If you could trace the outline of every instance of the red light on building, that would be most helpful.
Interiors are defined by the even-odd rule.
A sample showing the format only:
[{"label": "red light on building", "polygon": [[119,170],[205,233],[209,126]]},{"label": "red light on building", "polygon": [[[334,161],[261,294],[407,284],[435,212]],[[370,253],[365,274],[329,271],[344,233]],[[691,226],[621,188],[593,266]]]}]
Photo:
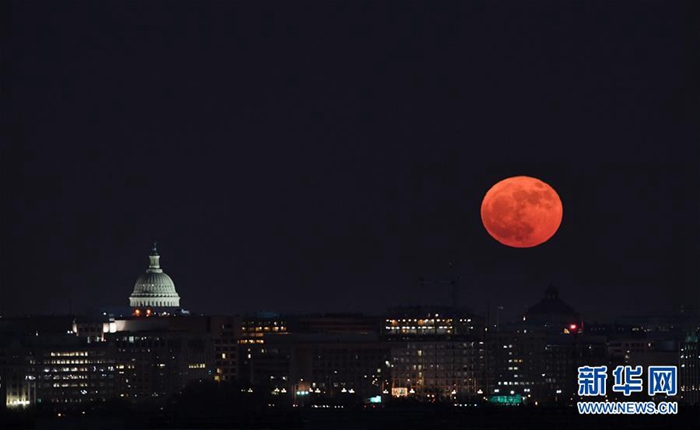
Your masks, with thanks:
[{"label": "red light on building", "polygon": [[135,309],[134,311],[134,315],[136,316],[140,316],[141,314],[141,310],[139,309]]},{"label": "red light on building", "polygon": [[578,327],[577,324],[570,324],[569,326],[569,330],[573,332],[574,331],[576,331]]},{"label": "red light on building", "polygon": [[152,312],[152,310],[151,309],[147,309],[146,311],[146,315],[149,316],[151,316]]}]

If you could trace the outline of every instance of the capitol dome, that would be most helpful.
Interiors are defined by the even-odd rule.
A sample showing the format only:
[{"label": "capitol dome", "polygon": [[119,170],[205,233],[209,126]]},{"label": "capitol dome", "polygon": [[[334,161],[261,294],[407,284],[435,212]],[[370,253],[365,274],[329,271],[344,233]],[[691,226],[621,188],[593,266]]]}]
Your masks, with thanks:
[{"label": "capitol dome", "polygon": [[138,278],[135,284],[133,292],[129,299],[131,307],[180,307],[180,298],[175,289],[174,281],[160,268],[159,260],[160,258],[155,242],[149,258],[150,262],[148,268],[145,273]]}]

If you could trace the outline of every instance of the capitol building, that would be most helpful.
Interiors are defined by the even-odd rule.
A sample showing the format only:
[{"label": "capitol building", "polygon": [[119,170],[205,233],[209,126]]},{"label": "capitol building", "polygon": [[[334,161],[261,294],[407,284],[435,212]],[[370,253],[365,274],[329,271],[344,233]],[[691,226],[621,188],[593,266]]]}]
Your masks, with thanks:
[{"label": "capitol building", "polygon": [[157,250],[157,245],[155,242],[149,256],[149,265],[145,272],[137,280],[132,293],[129,298],[131,308],[157,308],[180,308],[180,297],[175,289],[175,285],[171,277],[164,273],[160,266],[160,256]]}]

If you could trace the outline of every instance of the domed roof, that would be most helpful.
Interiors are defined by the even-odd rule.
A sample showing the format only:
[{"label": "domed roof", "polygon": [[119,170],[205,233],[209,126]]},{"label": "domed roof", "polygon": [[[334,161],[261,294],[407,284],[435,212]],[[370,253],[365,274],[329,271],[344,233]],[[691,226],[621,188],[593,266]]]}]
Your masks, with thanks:
[{"label": "domed roof", "polygon": [[574,316],[578,314],[574,309],[559,298],[559,291],[555,286],[550,284],[550,286],[545,291],[545,296],[541,301],[529,308],[526,314],[529,317],[537,315],[567,315]]},{"label": "domed roof", "polygon": [[176,291],[174,282],[160,267],[159,261],[160,257],[157,251],[155,242],[153,248],[149,257],[150,263],[146,273],[142,274],[136,281],[133,292],[130,297],[130,307],[179,307],[180,298]]},{"label": "domed roof", "polygon": [[174,283],[170,277],[170,276],[164,273],[158,273],[150,272],[142,275],[137,279],[132,296],[153,297],[159,297],[163,296],[172,297],[179,297],[176,292]]}]

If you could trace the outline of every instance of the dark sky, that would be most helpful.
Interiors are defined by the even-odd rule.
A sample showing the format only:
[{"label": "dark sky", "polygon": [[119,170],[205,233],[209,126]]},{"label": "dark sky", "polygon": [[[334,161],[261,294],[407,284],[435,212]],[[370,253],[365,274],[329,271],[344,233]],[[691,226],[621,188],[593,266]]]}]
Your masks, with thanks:
[{"label": "dark sky", "polygon": [[[356,311],[378,312],[391,305],[450,303],[446,287],[420,287],[419,275],[444,273],[453,260],[461,277],[459,302],[477,311],[498,303],[511,318],[538,300],[550,280],[560,287],[564,299],[589,317],[606,314],[667,313],[700,299],[700,61],[697,2],[662,1],[444,2],[427,1],[209,2],[3,2],[3,56],[2,235],[0,310],[1,314],[67,312],[70,297],[77,311],[96,305],[126,305],[136,279],[145,269],[152,240],[159,240],[164,270],[173,277],[185,308],[210,313],[274,310],[283,312]],[[565,215],[559,232],[546,244],[532,249],[507,249],[488,236],[478,216],[482,196],[496,182],[510,175],[533,175],[552,185],[562,197]]]}]

